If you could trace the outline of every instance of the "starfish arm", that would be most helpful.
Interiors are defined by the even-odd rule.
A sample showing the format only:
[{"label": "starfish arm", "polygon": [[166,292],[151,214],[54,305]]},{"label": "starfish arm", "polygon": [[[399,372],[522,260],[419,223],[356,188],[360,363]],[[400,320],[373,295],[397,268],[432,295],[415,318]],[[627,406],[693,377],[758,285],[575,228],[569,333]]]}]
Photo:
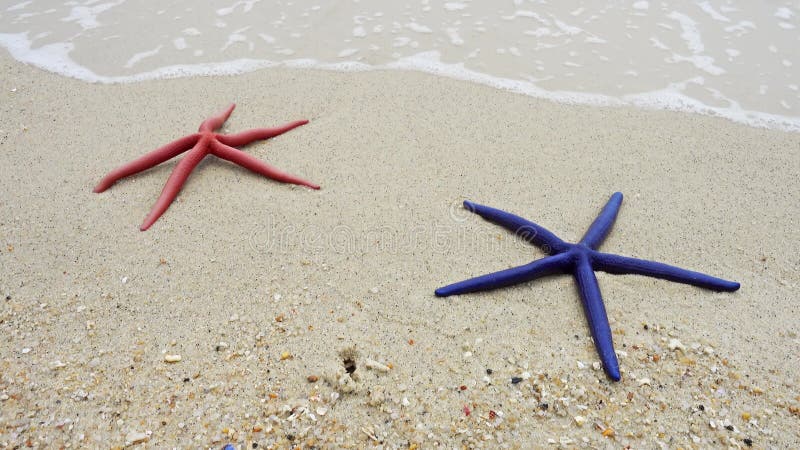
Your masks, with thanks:
[{"label": "starfish arm", "polygon": [[279,127],[271,128],[262,128],[249,130],[235,134],[223,135],[217,135],[217,139],[222,143],[233,147],[237,147],[245,145],[257,140],[265,140],[280,135],[297,127],[307,124],[309,120],[300,120],[291,122]]},{"label": "starfish arm", "polygon": [[193,170],[207,154],[204,148],[198,146],[186,155],[176,166],[167,181],[159,197],[149,213],[144,220],[140,227],[140,231],[145,231],[151,227],[169,207],[179,192]]},{"label": "starfish arm", "polygon": [[200,138],[200,134],[193,134],[181,138],[148,153],[124,165],[119,167],[108,174],[96,185],[93,192],[98,193],[105,191],[114,184],[118,180],[145,170],[157,165],[180,154],[195,145]]},{"label": "starfish arm", "polygon": [[464,201],[464,207],[468,210],[477,214],[484,218],[505,228],[535,245],[544,249],[546,253],[559,253],[565,250],[567,246],[563,241],[550,231],[534,223],[523,218],[501,210],[478,204],[468,201]]},{"label": "starfish arm", "polygon": [[589,228],[580,243],[589,247],[595,249],[602,243],[612,228],[623,199],[622,193],[616,192],[611,197],[601,212]]},{"label": "starfish arm", "polygon": [[621,380],[618,361],[614,350],[612,336],[607,315],[598,283],[588,258],[584,256],[579,261],[575,268],[574,276],[578,285],[588,324],[598,353],[608,376],[615,381]]},{"label": "starfish arm", "polygon": [[595,252],[593,259],[595,268],[613,274],[637,274],[692,285],[717,291],[724,291],[731,292],[739,289],[740,283],[714,277],[698,272],[688,270],[657,262],[611,254]]},{"label": "starfish arm", "polygon": [[477,277],[456,283],[435,290],[435,296],[443,297],[493,289],[518,284],[563,271],[569,263],[569,257],[566,253],[547,257],[525,265]]},{"label": "starfish arm", "polygon": [[264,176],[281,182],[302,185],[315,189],[320,189],[320,186],[311,182],[289,174],[263,162],[252,156],[246,153],[219,142],[214,142],[212,145],[212,153],[221,158],[227,160]]},{"label": "starfish arm", "polygon": [[215,130],[221,127],[228,118],[233,111],[236,105],[232,103],[232,104],[218,114],[207,119],[202,122],[200,126],[198,131],[203,132],[205,131],[208,132]]}]

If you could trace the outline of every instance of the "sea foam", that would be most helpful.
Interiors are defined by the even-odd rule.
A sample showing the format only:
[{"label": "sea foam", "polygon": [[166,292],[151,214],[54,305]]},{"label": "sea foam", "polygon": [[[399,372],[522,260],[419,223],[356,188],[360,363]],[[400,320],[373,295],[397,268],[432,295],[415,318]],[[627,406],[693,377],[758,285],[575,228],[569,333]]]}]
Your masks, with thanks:
[{"label": "sea foam", "polygon": [[89,82],[126,83],[165,78],[237,74],[269,67],[309,68],[340,71],[387,70],[411,70],[468,81],[539,98],[568,103],[595,105],[628,105],[712,115],[755,126],[800,132],[800,94],[796,88],[800,73],[795,60],[798,45],[796,5],[789,2],[771,9],[754,4],[737,4],[735,8],[725,2],[711,0],[682,4],[679,9],[644,1],[586,4],[577,9],[556,4],[518,0],[509,4],[467,2],[364,2],[304,4],[259,0],[232,1],[205,8],[190,0],[176,0],[167,4],[150,0],[85,0],[59,4],[31,1],[18,2],[0,10],[0,43],[16,59],[43,69]]}]

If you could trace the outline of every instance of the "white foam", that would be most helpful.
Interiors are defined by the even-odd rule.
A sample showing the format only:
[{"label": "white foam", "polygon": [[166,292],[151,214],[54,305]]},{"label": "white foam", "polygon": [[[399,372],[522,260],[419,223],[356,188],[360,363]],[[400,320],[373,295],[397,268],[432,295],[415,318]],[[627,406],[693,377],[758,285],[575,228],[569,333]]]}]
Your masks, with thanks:
[{"label": "white foam", "polygon": [[683,31],[681,36],[687,44],[688,47],[691,52],[697,54],[703,52],[705,48],[695,21],[684,14],[673,11],[667,16],[672,19],[678,21]]},{"label": "white foam", "polygon": [[516,10],[513,15],[509,16],[502,16],[502,19],[507,20],[513,20],[519,17],[527,18],[531,18],[539,22],[544,25],[549,25],[550,22],[537,13],[533,11],[525,10]]},{"label": "white foam", "polygon": [[549,36],[553,34],[549,27],[540,27],[534,30],[527,30],[522,33],[529,36],[540,37]]},{"label": "white foam", "polygon": [[650,40],[654,47],[663,50],[670,50],[670,48],[665,44],[655,37],[651,37]]},{"label": "white foam", "polygon": [[97,82],[102,80],[89,69],[79,65],[69,58],[69,54],[74,48],[74,44],[62,42],[40,46],[34,49],[31,44],[27,33],[0,33],[0,42],[8,51],[16,59],[46,70],[90,82]]},{"label": "white foam", "polygon": [[794,15],[794,13],[789,9],[785,7],[779,7],[774,14],[775,17],[787,20],[791,19]]},{"label": "white foam", "polygon": [[410,29],[412,31],[419,33],[432,33],[432,30],[428,27],[415,22],[411,22],[407,24],[406,23],[406,28]]},{"label": "white foam", "polygon": [[188,48],[185,38],[181,37],[180,37],[173,39],[173,46],[178,50],[183,50],[187,48]]},{"label": "white foam", "polygon": [[632,7],[635,9],[640,10],[645,10],[649,9],[649,2],[647,1],[641,0],[633,3]]},{"label": "white foam", "polygon": [[98,16],[102,13],[124,2],[124,0],[118,0],[111,2],[98,4],[90,7],[86,6],[74,6],[71,8],[70,15],[61,19],[64,22],[76,22],[85,30],[96,28],[100,26],[98,19]]},{"label": "white foam", "polygon": [[7,8],[6,11],[15,11],[20,10],[25,8],[33,2],[32,0],[28,0],[30,1],[26,1],[19,3],[18,3]]},{"label": "white foam", "polygon": [[136,53],[125,63],[124,68],[131,68],[135,66],[138,62],[149,57],[156,55],[159,53],[163,46],[164,45],[160,45],[156,47],[156,48],[137,53]]},{"label": "white foam", "polygon": [[677,54],[673,54],[669,61],[672,62],[689,62],[699,69],[713,75],[720,75],[725,73],[724,69],[714,65],[715,58],[703,54],[705,47],[695,21],[687,16],[683,14],[673,11],[667,16],[678,21],[683,31],[681,35],[692,54],[691,56],[684,56]]},{"label": "white foam", "polygon": [[467,6],[465,3],[457,2],[447,2],[443,5],[445,10],[450,11],[459,11],[463,10],[467,8]]},{"label": "white foam", "polygon": [[349,57],[355,54],[359,51],[357,48],[346,48],[348,49],[344,49],[338,53],[338,57],[343,58]]},{"label": "white foam", "polygon": [[459,36],[458,29],[453,27],[450,27],[446,29],[447,33],[451,43],[454,45],[459,46],[463,45],[464,43],[463,39]]},{"label": "white foam", "polygon": [[226,16],[234,13],[239,6],[243,6],[242,11],[245,12],[250,12],[254,4],[260,2],[260,0],[244,0],[242,1],[238,1],[229,7],[221,8],[216,10],[217,15],[222,16]]},{"label": "white foam", "polygon": [[411,42],[411,39],[407,37],[403,36],[399,36],[393,39],[393,47],[397,47],[397,48],[406,46],[407,45]]},{"label": "white foam", "polygon": [[734,33],[739,37],[750,33],[751,31],[756,29],[755,25],[752,21],[744,20],[746,21],[741,21],[734,25],[729,26],[724,28],[725,32]]},{"label": "white foam", "polygon": [[559,29],[559,30],[568,35],[575,35],[580,33],[584,30],[578,27],[569,25],[559,20],[554,19],[554,23]]},{"label": "white foam", "polygon": [[360,38],[365,37],[367,34],[365,28],[362,26],[356,26],[355,28],[354,26],[352,33],[353,37]]},{"label": "white foam", "polygon": [[709,1],[703,1],[698,4],[699,7],[711,17],[715,20],[722,22],[730,22],[730,19],[716,11]]}]

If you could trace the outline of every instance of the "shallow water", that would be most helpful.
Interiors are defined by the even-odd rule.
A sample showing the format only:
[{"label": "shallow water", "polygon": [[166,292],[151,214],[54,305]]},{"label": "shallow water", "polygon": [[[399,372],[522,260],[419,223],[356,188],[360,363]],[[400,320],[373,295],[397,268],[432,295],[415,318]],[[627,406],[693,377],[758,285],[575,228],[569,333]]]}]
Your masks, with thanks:
[{"label": "shallow water", "polygon": [[95,82],[133,82],[147,79],[194,75],[235,73],[277,65],[345,70],[395,69],[424,71],[563,102],[606,105],[625,104],[719,115],[746,124],[800,132],[800,39],[797,2],[707,1],[674,3],[639,1],[623,3],[522,1],[429,1],[405,2],[383,1],[313,2],[262,0],[216,1],[213,7],[198,6],[196,1],[104,0],[74,1],[0,1],[0,42],[16,59],[67,76]]}]

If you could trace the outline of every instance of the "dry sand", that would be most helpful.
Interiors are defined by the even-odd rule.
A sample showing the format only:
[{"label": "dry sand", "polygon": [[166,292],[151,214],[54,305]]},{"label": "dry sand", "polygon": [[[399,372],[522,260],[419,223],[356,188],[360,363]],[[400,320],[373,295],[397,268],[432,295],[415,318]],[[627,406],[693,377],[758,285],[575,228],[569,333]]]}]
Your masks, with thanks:
[{"label": "dry sand", "polygon": [[[418,73],[267,70],[236,77],[180,79],[125,85],[92,85],[32,69],[1,55],[0,60],[0,292],[0,447],[113,448],[132,443],[144,448],[219,448],[230,441],[240,448],[388,448],[691,447],[797,448],[800,444],[800,323],[798,302],[800,222],[800,135],[745,127],[711,117],[631,109],[566,106]],[[443,299],[433,297],[435,287],[539,258],[543,253],[458,207],[464,198],[512,211],[538,222],[568,240],[578,239],[614,190],[626,196],[615,228],[602,248],[607,251],[662,261],[742,282],[742,289],[730,295],[643,277],[599,274],[624,379],[613,384],[600,371],[573,280],[566,275],[498,291]],[[171,140],[194,131],[201,121],[232,101],[239,105],[223,131],[233,132],[307,117],[312,122],[273,140],[245,148],[255,156],[322,185],[321,192],[275,183],[210,157],[195,171],[167,213],[146,233],[137,228],[161,190],[176,161],[122,181],[100,196],[91,189],[107,171]],[[180,362],[165,363],[165,355],[181,355]],[[389,366],[368,368],[368,359]]]}]

